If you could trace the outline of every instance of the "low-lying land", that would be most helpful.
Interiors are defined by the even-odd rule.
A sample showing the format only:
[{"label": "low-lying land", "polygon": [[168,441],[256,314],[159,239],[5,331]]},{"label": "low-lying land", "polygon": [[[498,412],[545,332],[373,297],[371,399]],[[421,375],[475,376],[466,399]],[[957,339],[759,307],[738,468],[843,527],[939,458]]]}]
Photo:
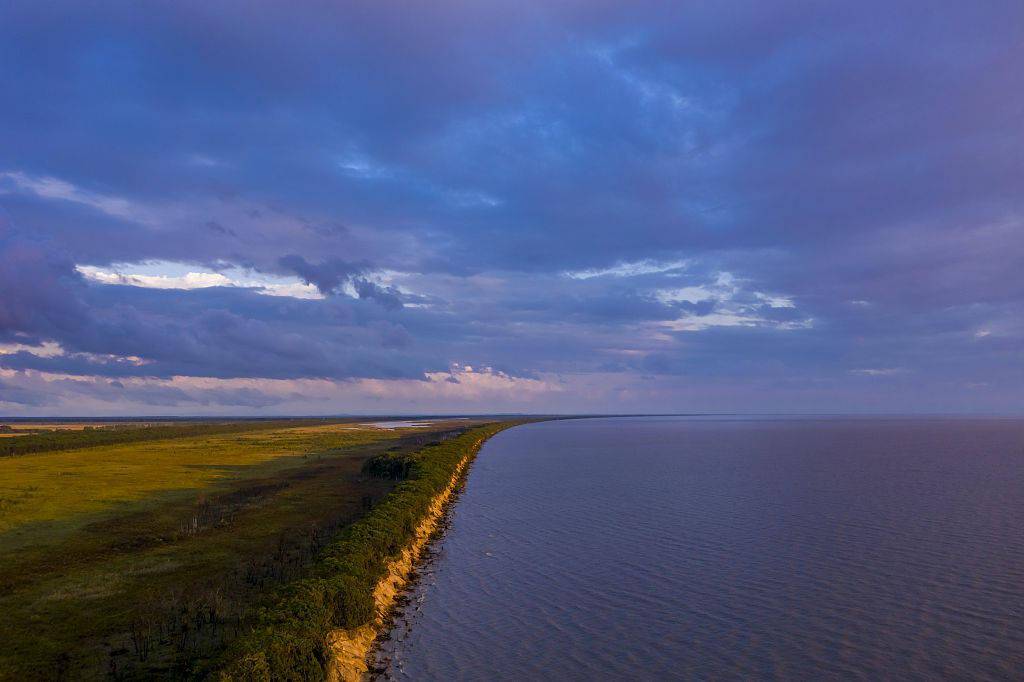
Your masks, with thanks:
[{"label": "low-lying land", "polygon": [[[108,445],[124,444],[183,437],[270,430],[306,425],[315,426],[324,424],[324,419],[294,420],[209,421],[204,420],[169,422],[51,422],[0,424],[0,436],[9,436],[8,440],[0,442],[0,454],[9,456],[39,452],[48,452]],[[335,424],[342,420],[330,420]]]},{"label": "low-lying land", "polygon": [[[404,541],[404,530],[418,512],[420,495],[429,495],[433,471],[443,472],[452,457],[495,426],[481,427],[481,420],[435,421],[423,428],[380,429],[353,422],[296,421],[137,426],[140,437],[125,443],[79,445],[0,458],[0,630],[5,634],[0,653],[0,679],[204,677],[229,668],[266,646],[265,658],[291,665],[292,656],[277,644],[294,636],[294,618],[279,619],[283,602],[313,585],[347,585],[331,594],[339,606],[328,615],[346,624],[362,618],[358,599],[351,596],[351,565],[339,560],[339,547],[351,563],[355,546],[361,565],[359,580],[372,576],[379,556]],[[61,436],[91,438],[96,431],[66,430]],[[311,614],[313,627],[319,627],[325,614]]]},{"label": "low-lying land", "polygon": [[388,572],[389,564],[409,545],[437,497],[451,485],[461,466],[475,454],[485,439],[517,422],[501,422],[478,426],[458,436],[410,453],[390,452],[369,459],[363,469],[380,477],[404,479],[376,508],[341,532],[316,558],[308,576],[283,587],[271,605],[259,613],[254,629],[235,642],[225,659],[220,680],[314,680],[326,678],[335,662],[331,641],[337,630],[353,632],[374,622],[380,616],[375,591]]}]

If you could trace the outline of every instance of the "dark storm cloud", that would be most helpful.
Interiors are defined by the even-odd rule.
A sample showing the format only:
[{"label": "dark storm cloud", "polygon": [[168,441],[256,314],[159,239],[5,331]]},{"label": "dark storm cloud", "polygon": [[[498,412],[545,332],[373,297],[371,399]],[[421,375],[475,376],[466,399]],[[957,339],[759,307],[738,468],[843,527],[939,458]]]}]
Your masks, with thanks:
[{"label": "dark storm cloud", "polygon": [[353,276],[366,272],[371,267],[367,264],[352,263],[337,259],[333,259],[319,263],[311,263],[297,253],[280,257],[278,262],[281,267],[298,275],[305,283],[314,285],[323,294],[337,293]]},{"label": "dark storm cloud", "polygon": [[[377,312],[363,309],[375,304],[350,299],[326,310],[322,302],[287,299],[267,301],[267,297],[242,289],[204,289],[188,292],[139,289],[124,295],[122,287],[90,286],[87,295],[94,312],[88,323],[57,339],[70,353],[52,358],[34,358],[25,353],[0,356],[0,365],[16,369],[34,369],[85,374],[166,377],[181,375],[229,378],[256,376],[276,379],[310,377],[342,379],[356,377],[400,378],[421,376],[424,367],[445,367],[448,361],[413,352],[397,352],[393,343],[381,343],[394,337],[392,329],[382,333],[373,323],[380,318]],[[146,360],[138,365],[123,359],[135,357]]]},{"label": "dark storm cloud", "polygon": [[68,255],[62,252],[59,246],[43,237],[38,238],[15,229],[8,219],[0,212],[0,314],[0,342],[20,340],[31,342],[60,335],[85,322],[87,313],[78,297],[81,279]]},{"label": "dark storm cloud", "polygon": [[375,300],[388,309],[394,309],[402,307],[401,299],[397,290],[392,287],[384,287],[363,278],[353,280],[354,287],[360,299]]},{"label": "dark storm cloud", "polygon": [[[493,365],[515,375],[604,371],[700,382],[702,387],[747,376],[771,407],[773,386],[807,385],[837,395],[836,409],[856,405],[871,381],[916,376],[922,384],[996,383],[1019,374],[1024,363],[1024,128],[1024,7],[1020,3],[592,2],[304,4],[295,8],[273,3],[8,3],[0,17],[0,206],[0,344],[59,343],[65,354],[42,357],[20,348],[0,355],[6,369],[115,377],[414,378],[457,362]],[[151,261],[227,273],[235,269],[314,285],[324,301],[267,296],[244,286],[165,291],[88,282],[76,268]]]}]

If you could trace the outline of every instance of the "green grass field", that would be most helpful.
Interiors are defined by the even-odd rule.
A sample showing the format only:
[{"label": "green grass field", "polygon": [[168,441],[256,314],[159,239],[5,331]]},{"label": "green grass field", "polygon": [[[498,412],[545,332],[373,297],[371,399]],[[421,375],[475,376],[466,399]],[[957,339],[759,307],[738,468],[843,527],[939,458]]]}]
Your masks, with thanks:
[{"label": "green grass field", "polygon": [[306,576],[282,586],[252,620],[249,629],[228,648],[219,667],[219,682],[268,682],[272,680],[319,680],[328,678],[331,656],[329,634],[336,628],[355,628],[372,622],[376,611],[374,592],[379,580],[385,576],[388,562],[397,557],[412,538],[435,497],[450,484],[461,462],[474,456],[487,438],[522,421],[498,421],[474,427],[461,434],[410,452],[386,452],[369,459],[363,469],[389,478],[398,473],[403,479],[375,508],[343,530],[316,555]]},{"label": "green grass field", "polygon": [[319,552],[389,492],[396,482],[362,473],[367,458],[387,452],[416,451],[443,432],[466,429],[468,422],[438,423],[427,429],[382,430],[345,423],[267,427],[264,423],[228,432],[0,457],[0,630],[5,634],[0,653],[0,679],[181,677],[201,674],[225,646],[244,633],[247,620],[276,588],[304,576]]}]

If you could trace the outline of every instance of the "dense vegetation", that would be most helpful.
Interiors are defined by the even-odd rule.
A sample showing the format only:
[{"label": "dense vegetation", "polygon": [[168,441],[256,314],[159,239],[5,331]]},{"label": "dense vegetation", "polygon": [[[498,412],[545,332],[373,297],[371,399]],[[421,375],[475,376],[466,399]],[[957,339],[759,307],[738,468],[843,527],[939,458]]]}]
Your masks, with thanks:
[{"label": "dense vegetation", "polygon": [[261,423],[242,422],[232,432],[0,458],[0,633],[0,679],[178,678],[201,676],[219,665],[222,648],[249,632],[261,607],[272,604],[281,586],[310,576],[324,549],[348,526],[385,497],[398,482],[366,474],[363,463],[376,455],[413,456],[427,446],[471,425],[463,421],[436,424],[424,429],[381,430],[347,423],[268,429]]},{"label": "dense vegetation", "polygon": [[386,566],[410,541],[433,500],[449,483],[460,462],[467,456],[474,454],[484,440],[514,423],[506,422],[480,426],[461,435],[429,444],[414,453],[390,451],[368,460],[364,467],[379,476],[405,478],[372,511],[348,527],[320,553],[308,577],[291,582],[283,589],[275,603],[260,612],[250,632],[238,639],[226,657],[221,680],[299,680],[324,679],[330,659],[327,637],[336,628],[355,628],[370,622],[374,616],[373,589],[386,572]]},{"label": "dense vegetation", "polygon": [[447,440],[457,437],[464,432],[460,429],[456,429],[432,434],[423,434],[414,442],[421,451],[410,452],[408,447],[392,446],[384,452],[368,458],[363,467],[363,472],[378,478],[397,480],[403,480],[409,477],[414,463],[427,454],[427,448],[435,447]]},{"label": "dense vegetation", "polygon": [[0,454],[5,456],[125,444],[174,438],[183,438],[274,429],[335,423],[340,420],[306,419],[302,420],[284,420],[217,422],[195,421],[178,422],[171,424],[148,425],[140,426],[129,423],[72,429],[36,430],[33,433],[0,439]]}]

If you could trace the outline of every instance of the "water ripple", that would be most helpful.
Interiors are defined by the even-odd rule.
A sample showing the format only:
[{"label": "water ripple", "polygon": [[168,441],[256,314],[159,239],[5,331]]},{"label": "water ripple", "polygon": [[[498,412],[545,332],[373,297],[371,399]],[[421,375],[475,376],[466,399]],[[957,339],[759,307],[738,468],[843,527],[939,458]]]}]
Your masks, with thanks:
[{"label": "water ripple", "polygon": [[1024,422],[1015,420],[712,420],[651,418],[542,423],[505,431],[484,446],[446,533],[378,660],[390,679],[488,680],[775,679],[1024,679]]}]

